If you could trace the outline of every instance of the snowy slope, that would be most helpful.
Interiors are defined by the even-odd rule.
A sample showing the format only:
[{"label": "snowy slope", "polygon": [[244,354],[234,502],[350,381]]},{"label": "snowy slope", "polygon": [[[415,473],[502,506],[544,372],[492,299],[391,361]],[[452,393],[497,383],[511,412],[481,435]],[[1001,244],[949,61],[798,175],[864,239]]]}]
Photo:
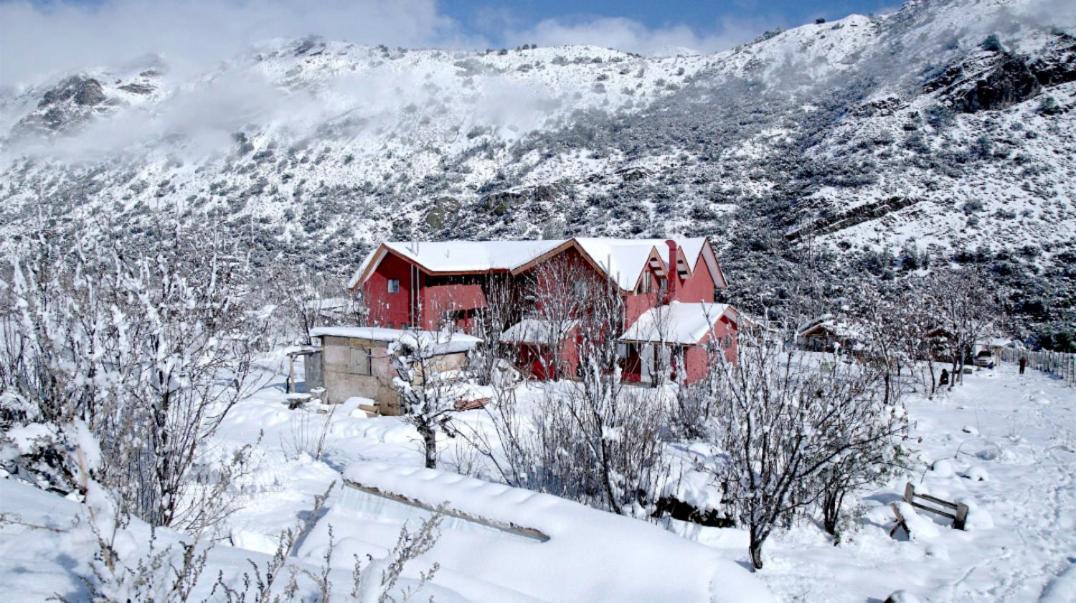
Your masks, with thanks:
[{"label": "snowy slope", "polygon": [[[0,97],[0,219],[9,234],[36,227],[44,213],[69,226],[104,222],[134,241],[152,232],[161,211],[185,223],[210,222],[245,241],[258,257],[283,257],[345,276],[382,240],[465,238],[561,238],[571,235],[653,236],[706,234],[726,243],[741,277],[766,277],[753,260],[772,253],[772,246],[817,241],[847,253],[911,247],[940,257],[958,251],[989,249],[990,259],[1031,280],[1018,286],[1043,290],[1041,304],[1062,313],[1076,295],[1065,268],[1076,260],[1076,29],[1076,16],[1061,3],[1048,0],[916,1],[890,14],[803,25],[718,54],[649,58],[596,47],[531,48],[480,52],[390,49],[314,39],[272,41],[192,77],[170,71],[166,59],[151,58],[54,81],[31,82]],[[1032,316],[1032,320],[1064,324],[1068,318]]]}]

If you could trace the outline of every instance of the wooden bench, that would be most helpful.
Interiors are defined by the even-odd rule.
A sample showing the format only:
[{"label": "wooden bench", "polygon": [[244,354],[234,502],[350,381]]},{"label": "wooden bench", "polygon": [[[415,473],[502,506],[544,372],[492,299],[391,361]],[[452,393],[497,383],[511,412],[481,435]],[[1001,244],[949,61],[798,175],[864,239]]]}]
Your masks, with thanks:
[{"label": "wooden bench", "polygon": [[[904,493],[904,501],[914,507],[952,520],[951,528],[965,530],[968,509],[966,504],[947,501],[927,494],[917,494],[912,483],[907,482]],[[898,522],[904,521],[897,510]]]}]

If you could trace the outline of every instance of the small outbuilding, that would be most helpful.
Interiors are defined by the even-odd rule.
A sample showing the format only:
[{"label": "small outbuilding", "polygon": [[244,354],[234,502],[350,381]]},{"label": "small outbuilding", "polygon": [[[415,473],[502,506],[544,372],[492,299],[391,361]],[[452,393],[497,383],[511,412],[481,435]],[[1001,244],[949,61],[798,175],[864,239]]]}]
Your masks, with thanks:
[{"label": "small outbuilding", "polygon": [[854,326],[841,321],[830,315],[825,315],[801,327],[796,336],[796,343],[799,348],[807,351],[824,352],[832,353],[837,351],[854,352],[862,348],[863,336],[862,332]]},{"label": "small outbuilding", "polygon": [[[321,352],[317,357],[308,359],[307,370],[308,388],[324,387],[325,403],[341,403],[352,397],[369,398],[375,402],[375,411],[383,415],[399,415],[401,411],[399,395],[392,382],[397,376],[390,352],[390,346],[395,343],[424,353],[434,359],[433,366],[441,371],[466,369],[469,353],[481,339],[465,334],[372,327],[337,326],[315,328],[310,331],[311,339]],[[318,383],[310,380],[319,373],[322,381]]]},{"label": "small outbuilding", "polygon": [[974,345],[973,350],[973,355],[977,355],[982,351],[989,351],[996,356],[1000,358],[1003,352],[1011,350],[1018,351],[1027,349],[1022,342],[1007,337],[999,336],[995,336],[977,340]]},{"label": "small outbuilding", "polygon": [[683,303],[674,301],[669,304],[649,309],[620,336],[623,378],[628,382],[659,383],[665,380],[659,372],[663,366],[670,369],[668,378],[672,380],[682,379],[686,383],[692,383],[704,377],[709,363],[709,348],[713,343],[723,352],[728,361],[735,361],[737,354],[739,318],[733,306],[717,303]]}]

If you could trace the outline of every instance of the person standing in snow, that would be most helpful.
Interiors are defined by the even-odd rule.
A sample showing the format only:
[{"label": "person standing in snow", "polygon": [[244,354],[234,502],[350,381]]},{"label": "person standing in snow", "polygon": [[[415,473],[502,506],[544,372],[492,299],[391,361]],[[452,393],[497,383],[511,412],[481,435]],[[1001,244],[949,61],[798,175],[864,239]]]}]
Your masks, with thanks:
[{"label": "person standing in snow", "polygon": [[1027,362],[1027,356],[1021,356],[1019,360],[1019,374],[1023,375],[1024,374]]}]

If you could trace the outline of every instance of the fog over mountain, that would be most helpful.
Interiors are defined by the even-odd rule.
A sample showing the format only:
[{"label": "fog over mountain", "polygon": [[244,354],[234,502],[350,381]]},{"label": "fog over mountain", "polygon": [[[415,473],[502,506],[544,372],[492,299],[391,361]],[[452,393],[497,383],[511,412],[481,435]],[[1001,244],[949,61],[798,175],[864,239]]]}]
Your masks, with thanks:
[{"label": "fog over mountain", "polygon": [[[220,20],[219,36],[200,45],[157,28],[111,48],[86,49],[100,68],[76,68],[69,55],[25,55],[5,63],[0,89],[0,221],[8,241],[43,228],[107,237],[135,246],[173,227],[202,227],[247,241],[254,262],[310,266],[344,277],[379,240],[416,238],[535,238],[582,234],[620,236],[709,235],[722,246],[734,302],[749,310],[787,316],[835,307],[862,283],[890,282],[943,261],[982,265],[1008,293],[1022,334],[1056,347],[1071,345],[1076,284],[1076,11],[1071,2],[1020,0],[912,1],[890,14],[809,24],[742,42],[735,34],[759,25],[730,24],[712,35],[609,29],[647,55],[590,46],[538,46],[572,39],[552,24],[513,34],[522,46],[491,51],[423,3],[336,9],[314,17],[285,2],[263,16],[290,25],[273,41],[258,40],[223,8],[200,4],[175,18]],[[103,11],[98,26],[135,31],[138,14]],[[359,44],[398,24],[398,47]],[[85,16],[72,15],[67,43],[77,44]],[[24,42],[43,33],[25,13]]]}]

